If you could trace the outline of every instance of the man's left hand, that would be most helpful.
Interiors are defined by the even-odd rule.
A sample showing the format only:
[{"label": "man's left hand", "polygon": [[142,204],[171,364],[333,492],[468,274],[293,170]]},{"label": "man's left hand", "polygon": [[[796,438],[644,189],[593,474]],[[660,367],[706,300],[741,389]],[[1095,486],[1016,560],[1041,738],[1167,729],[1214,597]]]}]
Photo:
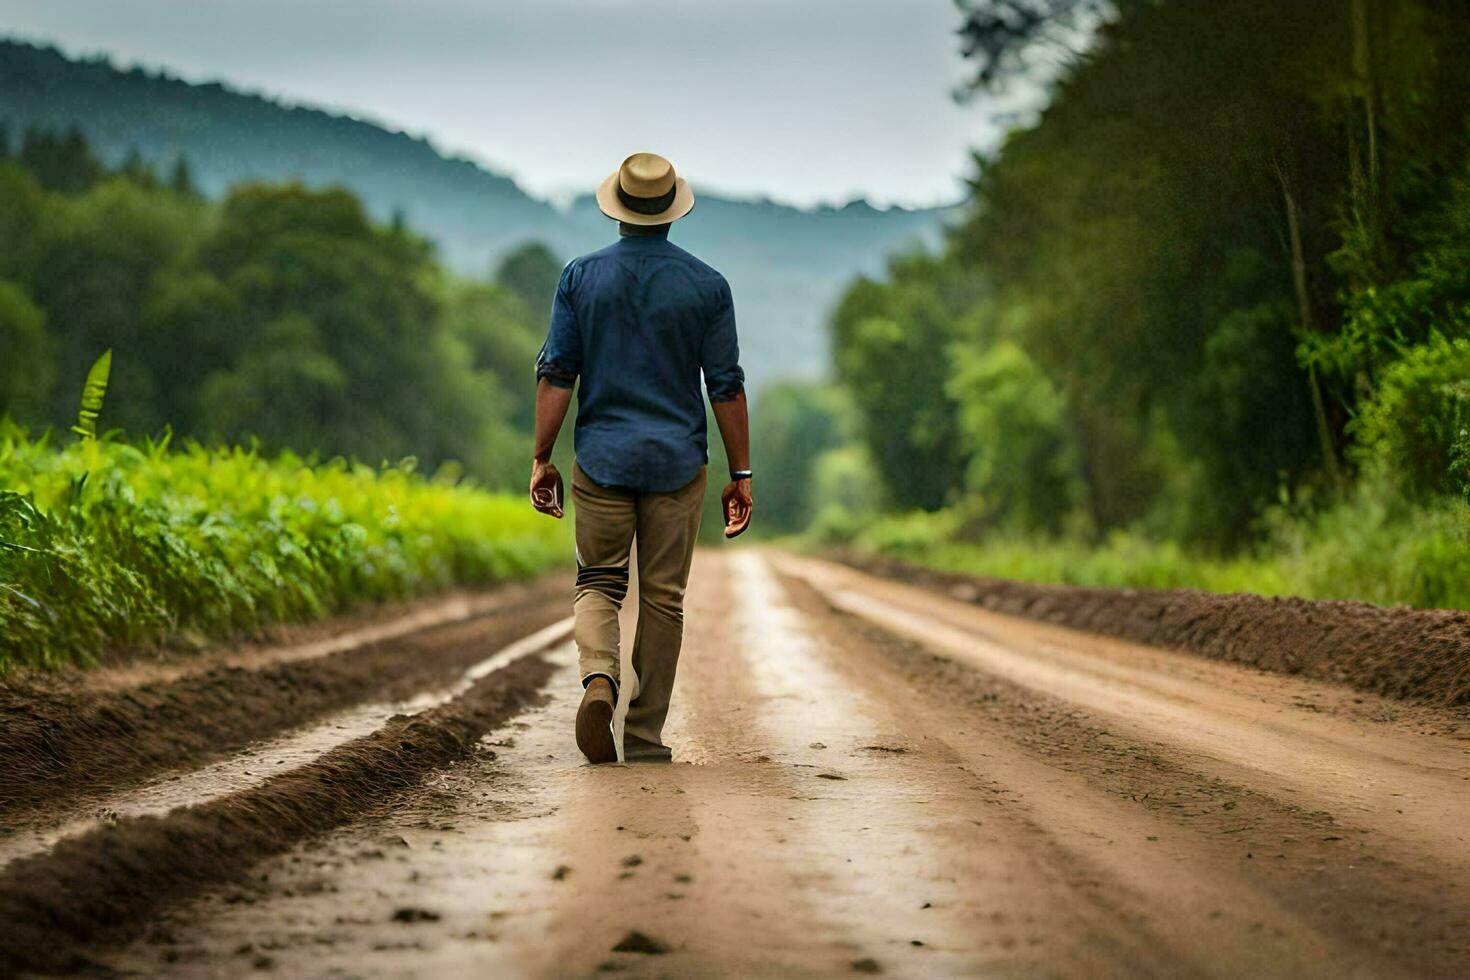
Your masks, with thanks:
[{"label": "man's left hand", "polygon": [[751,480],[747,478],[729,482],[722,494],[722,502],[725,519],[724,537],[731,539],[743,533],[749,525],[753,512],[754,504]]}]

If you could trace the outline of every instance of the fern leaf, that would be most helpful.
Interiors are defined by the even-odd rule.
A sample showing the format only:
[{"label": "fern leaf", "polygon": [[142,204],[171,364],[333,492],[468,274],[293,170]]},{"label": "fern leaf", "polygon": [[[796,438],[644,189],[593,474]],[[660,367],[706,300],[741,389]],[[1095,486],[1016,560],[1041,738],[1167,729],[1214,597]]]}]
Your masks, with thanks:
[{"label": "fern leaf", "polygon": [[101,411],[109,382],[112,353],[110,347],[96,361],[88,372],[82,393],[77,422],[71,429],[84,440],[94,440],[97,435],[97,421]]}]

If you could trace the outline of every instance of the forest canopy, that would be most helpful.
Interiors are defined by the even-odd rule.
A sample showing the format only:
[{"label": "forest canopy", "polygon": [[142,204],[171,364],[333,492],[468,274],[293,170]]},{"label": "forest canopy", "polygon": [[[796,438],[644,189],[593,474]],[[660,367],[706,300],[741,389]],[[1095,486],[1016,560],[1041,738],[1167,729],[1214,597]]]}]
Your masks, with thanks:
[{"label": "forest canopy", "polygon": [[430,244],[397,222],[376,224],[352,192],[286,183],[241,183],[216,202],[199,195],[182,157],[161,176],[135,158],[112,170],[100,163],[78,132],[33,131],[0,140],[0,282],[0,412],[31,428],[62,426],[74,415],[77,392],[89,365],[103,350],[114,350],[111,393],[102,423],[142,437],[164,430],[212,441],[258,440],[262,448],[350,456],[373,462],[413,456],[430,469],[452,459],[494,485],[518,485],[529,424],[531,370],[546,313],[533,297],[549,295],[560,263],[543,246],[529,245],[505,257],[498,282],[458,280],[441,267]]},{"label": "forest canopy", "polygon": [[[1035,53],[1091,29],[1091,39],[1053,78],[1046,108],[993,152],[976,155],[968,205],[941,252],[894,259],[885,278],[855,281],[830,320],[836,378],[855,408],[852,445],[891,513],[913,516],[873,530],[874,513],[830,514],[819,529],[922,559],[935,548],[973,547],[971,558],[946,560],[999,574],[1023,574],[1045,549],[1122,556],[1139,574],[1076,577],[1092,584],[1194,584],[1175,575],[1180,547],[1202,556],[1256,555],[1314,565],[1306,591],[1432,603],[1470,600],[1454,580],[1470,575],[1470,531],[1465,502],[1470,473],[1470,65],[1470,7],[1456,0],[1116,0],[959,0],[961,47],[974,64],[973,95],[1034,77]],[[1292,590],[1271,574],[1233,587]],[[1384,587],[1390,561],[1403,571],[1402,586]],[[1019,563],[982,556],[1002,544]],[[1140,559],[1139,541],[1159,559]]]}]

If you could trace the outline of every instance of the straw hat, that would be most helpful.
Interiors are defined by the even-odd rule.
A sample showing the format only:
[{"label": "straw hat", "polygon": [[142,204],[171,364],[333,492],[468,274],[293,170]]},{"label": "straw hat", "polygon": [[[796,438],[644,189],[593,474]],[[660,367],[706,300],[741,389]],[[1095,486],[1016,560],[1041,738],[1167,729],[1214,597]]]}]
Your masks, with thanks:
[{"label": "straw hat", "polygon": [[686,215],[693,209],[695,201],[693,192],[686,180],[677,176],[672,165],[667,159],[652,153],[635,153],[624,160],[618,170],[601,183],[595,195],[602,212],[609,217],[633,225],[657,225],[669,223]]}]

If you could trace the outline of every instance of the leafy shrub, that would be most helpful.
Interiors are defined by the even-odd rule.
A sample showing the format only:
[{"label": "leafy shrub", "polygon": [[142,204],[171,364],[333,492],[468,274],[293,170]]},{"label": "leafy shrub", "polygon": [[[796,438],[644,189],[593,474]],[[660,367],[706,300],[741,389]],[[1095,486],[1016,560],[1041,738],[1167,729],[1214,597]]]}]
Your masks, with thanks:
[{"label": "leafy shrub", "polygon": [[253,450],[87,441],[63,448],[0,428],[0,668],[91,663],[105,650],[221,638],[249,633],[270,622],[316,618],[360,602],[420,594],[458,584],[479,584],[529,576],[546,567],[563,552],[564,526],[536,515],[518,499],[484,492],[474,486],[415,475],[411,462],[375,469],[337,459],[320,464],[286,453],[270,459]]},{"label": "leafy shrub", "polygon": [[1258,552],[1229,557],[1193,552],[1174,542],[1114,531],[1099,545],[1072,537],[1042,538],[1005,533],[987,535],[977,542],[960,540],[955,531],[960,518],[955,510],[828,523],[808,540],[814,545],[842,544],[860,554],[879,555],[951,571],[1037,582],[1103,587],[1193,588],[1219,592],[1243,592],[1470,610],[1470,503],[1450,497],[1418,502],[1406,498],[1387,477],[1365,479],[1348,497],[1325,509],[1298,514],[1285,507],[1273,508],[1264,521],[1265,538]]},{"label": "leafy shrub", "polygon": [[969,458],[965,486],[984,500],[988,508],[1022,530],[1058,530],[1078,502],[1076,454],[1067,429],[1067,400],[1040,368],[1015,342],[1001,341],[978,352],[957,346],[958,365],[948,381],[947,392],[957,405],[962,446]]},{"label": "leafy shrub", "polygon": [[1440,494],[1455,494],[1466,490],[1464,466],[1470,420],[1470,341],[1435,336],[1429,343],[1411,349],[1386,370],[1372,400],[1364,408],[1353,427],[1362,460],[1370,466],[1394,474],[1401,486],[1422,498]]}]

